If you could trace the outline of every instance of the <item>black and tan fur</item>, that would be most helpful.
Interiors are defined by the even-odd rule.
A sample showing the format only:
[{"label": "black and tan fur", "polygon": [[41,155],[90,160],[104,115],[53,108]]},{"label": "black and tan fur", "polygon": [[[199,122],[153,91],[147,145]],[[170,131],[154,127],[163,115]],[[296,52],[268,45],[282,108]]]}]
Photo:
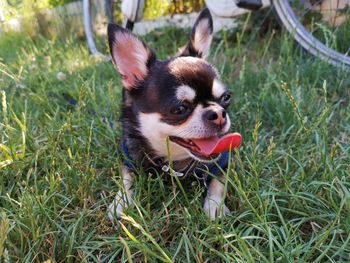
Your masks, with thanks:
[{"label": "black and tan fur", "polygon": [[[209,10],[205,9],[200,14],[192,30],[189,41],[185,48],[172,58],[164,61],[158,60],[154,52],[143,42],[130,32],[114,24],[108,25],[108,33],[110,49],[114,65],[122,78],[123,88],[123,97],[121,121],[123,129],[123,138],[130,156],[136,163],[141,164],[146,168],[151,165],[149,158],[161,158],[167,161],[168,155],[166,141],[169,136],[184,138],[199,138],[226,133],[230,126],[230,120],[225,110],[229,106],[230,96],[228,90],[222,82],[216,69],[206,61],[213,34],[213,23]],[[212,220],[229,212],[225,205],[222,213],[219,213],[219,208],[224,198],[224,190],[223,183],[226,179],[224,175],[218,175],[217,179],[212,180],[209,186],[207,196],[204,202],[204,210]],[[123,177],[124,191],[120,191],[109,208],[109,216],[119,215],[132,201],[132,191],[133,173],[127,166],[123,166]],[[180,165],[194,159],[201,162],[211,162],[216,160],[203,158],[192,153],[177,143],[170,142],[170,155],[175,164]]]}]

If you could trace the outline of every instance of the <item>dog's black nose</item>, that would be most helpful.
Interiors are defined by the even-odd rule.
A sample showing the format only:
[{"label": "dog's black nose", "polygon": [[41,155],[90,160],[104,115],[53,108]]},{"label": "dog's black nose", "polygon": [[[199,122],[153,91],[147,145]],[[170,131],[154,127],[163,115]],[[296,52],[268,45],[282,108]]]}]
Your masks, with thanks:
[{"label": "dog's black nose", "polygon": [[203,116],[205,120],[209,120],[211,122],[217,124],[215,125],[220,125],[220,126],[226,123],[226,114],[227,116],[225,109],[221,109],[219,110],[215,110],[217,111],[211,110],[207,110],[209,111],[205,112]]}]

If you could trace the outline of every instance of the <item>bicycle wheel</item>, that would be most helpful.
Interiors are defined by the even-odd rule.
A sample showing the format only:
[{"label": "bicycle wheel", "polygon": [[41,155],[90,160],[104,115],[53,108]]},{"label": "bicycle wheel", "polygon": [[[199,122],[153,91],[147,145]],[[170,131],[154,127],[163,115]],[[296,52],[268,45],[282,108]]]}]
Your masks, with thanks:
[{"label": "bicycle wheel", "polygon": [[114,9],[112,0],[83,0],[83,10],[84,28],[86,36],[88,47],[92,55],[96,56],[100,56],[107,59],[109,57],[104,55],[107,50],[106,31],[107,25],[109,22],[113,22],[113,11]]},{"label": "bicycle wheel", "polygon": [[294,37],[297,42],[304,48],[312,54],[334,65],[350,67],[350,0],[272,0],[273,5],[281,21],[285,27]]}]

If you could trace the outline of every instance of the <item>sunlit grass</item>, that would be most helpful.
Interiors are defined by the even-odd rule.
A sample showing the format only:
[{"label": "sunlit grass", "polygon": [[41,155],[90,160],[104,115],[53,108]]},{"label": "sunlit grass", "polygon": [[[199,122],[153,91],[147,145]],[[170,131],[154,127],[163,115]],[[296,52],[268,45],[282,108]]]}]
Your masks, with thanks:
[{"label": "sunlit grass", "polygon": [[[350,79],[348,73],[325,64],[301,52],[286,35],[278,33],[271,38],[269,34],[261,38],[247,31],[238,44],[231,39],[238,37],[233,33],[218,34],[212,49],[211,63],[215,64],[233,93],[233,102],[231,108],[232,131],[242,132],[244,142],[228,172],[229,180],[226,202],[233,213],[220,222],[210,222],[202,210],[204,188],[195,180],[180,181],[186,192],[181,191],[177,181],[157,175],[147,175],[141,171],[135,182],[135,206],[127,210],[121,224],[116,227],[106,218],[106,208],[120,187],[120,142],[121,129],[118,121],[121,96],[121,85],[111,63],[89,57],[85,44],[72,36],[66,40],[48,41],[43,38],[32,40],[14,35],[2,37],[0,41],[0,87],[1,91],[0,132],[0,260],[41,262],[50,259],[54,262],[125,262],[129,260],[155,262],[161,261],[192,262],[345,262],[350,261],[350,145]],[[147,41],[156,51],[160,58],[173,54],[185,43],[188,32],[166,29],[145,37]],[[66,76],[60,80],[56,77],[60,71]],[[72,99],[77,101],[75,106],[68,102]]]}]

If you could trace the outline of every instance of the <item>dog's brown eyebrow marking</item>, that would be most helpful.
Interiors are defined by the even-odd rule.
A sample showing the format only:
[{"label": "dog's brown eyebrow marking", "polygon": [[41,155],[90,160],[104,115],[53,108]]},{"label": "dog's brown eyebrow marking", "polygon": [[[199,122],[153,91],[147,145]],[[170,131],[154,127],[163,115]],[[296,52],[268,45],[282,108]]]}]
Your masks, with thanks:
[{"label": "dog's brown eyebrow marking", "polygon": [[[212,66],[209,65],[205,60],[194,57],[187,56],[185,57],[178,57],[171,61],[170,60],[169,67],[170,73],[174,74],[175,76],[179,76],[186,73],[189,74],[193,74],[197,72],[202,71],[204,72],[209,70],[209,71],[213,70]],[[214,74],[209,74],[212,75]]]}]

